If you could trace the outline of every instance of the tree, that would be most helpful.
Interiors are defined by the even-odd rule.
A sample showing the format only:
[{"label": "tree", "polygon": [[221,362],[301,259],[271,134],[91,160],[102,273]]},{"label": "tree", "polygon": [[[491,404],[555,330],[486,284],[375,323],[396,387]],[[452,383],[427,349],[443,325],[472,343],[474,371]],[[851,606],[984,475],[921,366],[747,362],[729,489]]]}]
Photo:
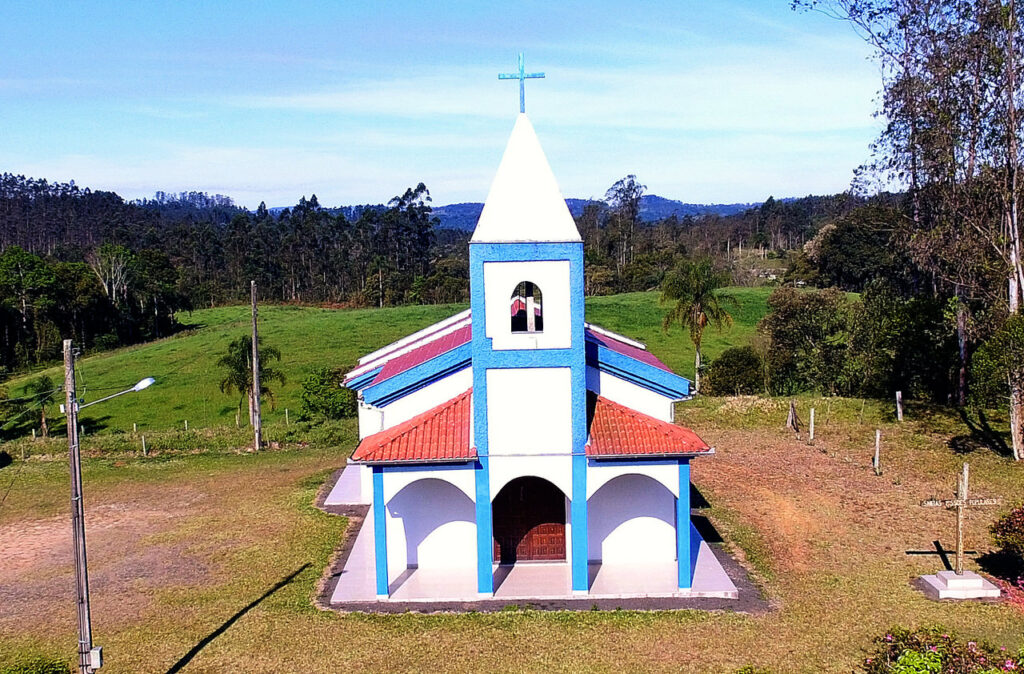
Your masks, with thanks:
[{"label": "tree", "polygon": [[663,328],[666,332],[673,323],[679,323],[684,329],[688,329],[695,348],[695,372],[694,389],[699,392],[701,371],[701,344],[705,328],[710,324],[719,331],[732,324],[732,316],[722,305],[729,304],[738,308],[738,302],[734,296],[717,291],[728,284],[729,275],[716,270],[709,258],[702,258],[696,261],[684,260],[665,276],[662,286],[661,302],[674,304],[663,319]]},{"label": "tree", "polygon": [[356,399],[355,392],[343,386],[344,372],[341,368],[322,367],[315,370],[303,380],[301,396],[302,406],[302,417],[307,418],[315,418],[338,419],[356,416]]},{"label": "tree", "polygon": [[134,258],[133,254],[124,246],[105,243],[87,256],[87,261],[101,283],[108,298],[117,306],[127,301],[128,292]]},{"label": "tree", "polygon": [[[874,160],[866,172],[907,186],[910,205],[908,244],[921,264],[933,274],[933,287],[948,286],[956,299],[961,383],[966,380],[968,310],[971,300],[982,300],[1012,316],[1024,312],[1024,265],[1020,235],[1019,209],[1024,190],[1018,173],[1022,162],[1022,117],[1019,108],[1024,82],[1019,71],[1024,37],[1021,5],[1015,0],[795,0],[794,6],[816,8],[851,23],[874,49],[882,71],[882,115],[888,123],[875,145]],[[1024,456],[1024,381],[1009,380],[1011,434],[1015,457]],[[1002,278],[998,285],[988,282],[994,275]],[[965,396],[962,384],[957,398]]]},{"label": "tree", "polygon": [[[973,384],[972,397],[976,403],[983,406],[1007,400],[1007,394],[1016,387],[1024,387],[1024,316],[1018,314],[1011,316],[997,332],[973,355]],[[1014,460],[1023,460],[1024,456],[1015,444],[1011,449]]]},{"label": "tree", "polygon": [[616,270],[621,273],[622,268],[632,261],[634,253],[634,236],[636,228],[640,221],[640,205],[646,186],[638,183],[635,175],[630,174],[618,181],[606,191],[605,199],[611,210],[611,227],[617,240]]},{"label": "tree", "polygon": [[[229,394],[236,390],[240,395],[238,409],[240,414],[243,400],[248,400],[250,425],[255,423],[254,399],[252,388],[252,338],[246,335],[232,341],[229,345],[226,353],[217,362],[217,366],[223,370],[223,377],[219,385],[222,393]],[[270,358],[280,361],[281,353],[276,347],[263,346],[260,338],[259,343],[259,357],[260,394],[268,397],[273,404],[273,392],[269,387],[270,381],[276,381],[283,386],[286,380],[284,374],[267,363]]]},{"label": "tree", "polygon": [[765,388],[764,366],[762,358],[753,347],[748,345],[726,349],[709,367],[705,384],[705,391],[710,395],[749,395],[761,393]]},{"label": "tree", "polygon": [[35,308],[37,299],[47,300],[54,281],[54,276],[52,271],[41,258],[26,251],[17,246],[10,246],[0,256],[0,290],[14,306],[20,314],[23,333],[28,333],[30,308]]},{"label": "tree", "polygon": [[765,360],[770,391],[776,394],[787,394],[811,388],[833,395],[845,391],[850,377],[846,376],[848,341],[845,295],[834,288],[818,291],[799,291],[793,288],[781,287],[774,291],[768,301],[769,312],[759,323],[758,330],[769,338]]},{"label": "tree", "polygon": [[47,407],[55,399],[60,388],[55,386],[53,381],[48,375],[42,375],[29,381],[25,387],[24,392],[24,397],[28,397],[33,399],[33,403],[39,406],[41,432],[43,437],[48,437],[47,411]]}]

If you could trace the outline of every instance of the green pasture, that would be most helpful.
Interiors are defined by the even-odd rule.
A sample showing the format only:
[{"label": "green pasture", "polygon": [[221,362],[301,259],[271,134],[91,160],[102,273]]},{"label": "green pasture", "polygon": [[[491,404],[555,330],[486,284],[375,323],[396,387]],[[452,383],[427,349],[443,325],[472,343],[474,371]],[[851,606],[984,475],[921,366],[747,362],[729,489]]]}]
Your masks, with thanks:
[{"label": "green pasture", "polygon": [[[78,384],[81,397],[89,402],[131,385],[146,376],[156,377],[157,384],[141,393],[125,395],[81,412],[87,433],[131,431],[134,423],[140,432],[183,428],[186,420],[190,429],[233,426],[240,396],[219,391],[221,375],[215,363],[232,340],[250,332],[248,306],[231,306],[185,313],[178,318],[188,329],[168,339],[84,357],[79,361]],[[260,308],[260,333],[264,344],[280,349],[282,361],[273,364],[286,374],[287,384],[275,387],[272,404],[264,403],[265,425],[284,424],[286,408],[292,421],[299,412],[301,380],[318,366],[351,367],[360,356],[465,309],[463,305],[408,306],[395,308],[346,310],[274,305]],[[651,351],[684,376],[693,375],[693,347],[687,332],[675,325],[667,333],[661,329],[665,308],[659,304],[659,293],[650,292],[588,298],[586,320],[647,343]],[[758,320],[764,315],[770,288],[729,288],[739,303],[732,328],[722,333],[709,329],[705,336],[705,355],[713,359],[727,347],[750,343]],[[9,383],[12,398],[21,394],[29,377],[22,377]],[[59,367],[43,371],[58,383],[62,377]]]}]

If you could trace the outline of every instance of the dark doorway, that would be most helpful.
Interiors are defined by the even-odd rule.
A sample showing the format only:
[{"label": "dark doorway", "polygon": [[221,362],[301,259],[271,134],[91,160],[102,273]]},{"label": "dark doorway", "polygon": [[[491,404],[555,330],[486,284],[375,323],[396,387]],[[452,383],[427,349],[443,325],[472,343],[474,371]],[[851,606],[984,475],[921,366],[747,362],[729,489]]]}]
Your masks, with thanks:
[{"label": "dark doorway", "polygon": [[566,559],[565,531],[566,512],[565,498],[561,491],[549,481],[535,477],[522,477],[514,480],[504,486],[493,501],[494,556],[502,565],[525,561],[560,561]]}]

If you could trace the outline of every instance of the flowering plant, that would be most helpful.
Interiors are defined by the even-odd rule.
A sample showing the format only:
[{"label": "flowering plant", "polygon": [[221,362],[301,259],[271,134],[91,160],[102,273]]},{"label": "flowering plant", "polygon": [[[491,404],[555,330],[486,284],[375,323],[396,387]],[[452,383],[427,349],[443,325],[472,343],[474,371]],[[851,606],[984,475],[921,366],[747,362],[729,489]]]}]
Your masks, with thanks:
[{"label": "flowering plant", "polygon": [[1024,652],[1014,655],[1005,649],[973,641],[964,642],[952,634],[937,628],[913,631],[894,627],[884,635],[874,640],[874,652],[864,660],[863,670],[868,674],[999,674],[1007,672],[1024,672]]}]

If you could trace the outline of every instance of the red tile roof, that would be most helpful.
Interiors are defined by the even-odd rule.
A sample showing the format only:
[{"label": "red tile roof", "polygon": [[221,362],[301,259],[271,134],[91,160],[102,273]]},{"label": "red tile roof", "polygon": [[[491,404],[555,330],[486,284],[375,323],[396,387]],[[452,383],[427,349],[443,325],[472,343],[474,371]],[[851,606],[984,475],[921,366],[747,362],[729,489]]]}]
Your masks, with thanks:
[{"label": "red tile roof", "polygon": [[596,396],[590,428],[589,442],[586,448],[586,456],[610,458],[630,456],[710,454],[713,449],[690,429],[650,417],[600,396]]},{"label": "red tile roof", "polygon": [[462,345],[471,340],[471,325],[467,324],[463,327],[433,340],[413,350],[387,361],[372,383],[376,384],[381,382]]},{"label": "red tile roof", "polygon": [[671,369],[650,352],[645,349],[641,349],[616,339],[608,335],[598,333],[589,329],[585,332],[588,338],[611,350],[665,371],[671,372]]},{"label": "red tile roof", "polygon": [[477,454],[475,448],[471,446],[469,429],[472,412],[471,398],[472,388],[458,396],[432,409],[391,428],[364,438],[353,453],[353,460],[371,463],[444,462],[476,459]]}]

